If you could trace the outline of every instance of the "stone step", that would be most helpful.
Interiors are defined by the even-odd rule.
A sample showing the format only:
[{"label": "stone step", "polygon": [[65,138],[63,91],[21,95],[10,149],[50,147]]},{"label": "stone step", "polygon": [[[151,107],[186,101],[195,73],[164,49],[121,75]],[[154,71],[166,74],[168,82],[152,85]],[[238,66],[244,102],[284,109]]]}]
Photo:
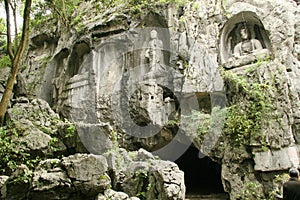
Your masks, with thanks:
[{"label": "stone step", "polygon": [[229,198],[227,194],[213,194],[205,195],[191,194],[187,194],[185,200],[229,200]]}]

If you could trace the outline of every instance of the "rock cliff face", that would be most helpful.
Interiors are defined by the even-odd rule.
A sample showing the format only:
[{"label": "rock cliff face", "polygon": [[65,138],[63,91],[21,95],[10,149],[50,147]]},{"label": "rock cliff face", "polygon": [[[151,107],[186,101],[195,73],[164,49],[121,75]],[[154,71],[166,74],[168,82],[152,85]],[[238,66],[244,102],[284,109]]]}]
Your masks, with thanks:
[{"label": "rock cliff face", "polygon": [[[121,6],[98,13],[96,2],[90,1],[83,2],[79,11],[82,21],[67,28],[60,24],[47,25],[33,32],[27,58],[27,66],[21,73],[26,79],[28,96],[44,99],[62,116],[75,123],[79,137],[88,152],[95,154],[103,154],[113,148],[116,142],[123,148],[129,151],[133,151],[143,148],[164,159],[176,161],[190,145],[197,148],[203,156],[207,156],[221,166],[221,179],[224,191],[228,193],[231,199],[246,197],[259,199],[279,191],[278,179],[288,168],[299,165],[300,117],[300,81],[300,6],[293,0],[279,1],[270,0],[250,1],[195,0],[182,5],[172,4],[146,9],[137,14],[133,14]],[[164,180],[164,185],[151,186],[141,196],[147,194],[149,200],[152,194],[159,199],[184,199],[184,189],[180,181],[183,175],[178,172],[179,179],[174,182],[165,170],[155,169],[160,167],[177,171],[177,166],[170,162],[152,160],[149,165],[142,167],[139,175],[147,171],[148,184],[160,179]],[[124,166],[112,171],[115,175],[114,189],[118,189],[132,196],[138,193],[132,189],[149,187],[135,181],[132,174],[125,175],[126,179],[122,180],[121,174],[127,170]],[[80,177],[71,177],[68,158],[56,161],[59,171],[53,172],[53,168],[46,170],[49,176],[56,177],[55,173],[69,174],[65,182],[86,191],[90,186]],[[46,172],[37,175],[43,164],[42,162],[34,174],[33,191],[40,190],[36,181]],[[120,195],[107,190],[102,195]],[[103,176],[108,173],[107,166],[101,172]],[[244,36],[241,29],[246,29],[247,34]],[[104,183],[102,190],[108,189]],[[114,169],[114,164],[107,163]],[[131,163],[133,168],[137,161]],[[256,191],[255,195],[248,191]]]}]

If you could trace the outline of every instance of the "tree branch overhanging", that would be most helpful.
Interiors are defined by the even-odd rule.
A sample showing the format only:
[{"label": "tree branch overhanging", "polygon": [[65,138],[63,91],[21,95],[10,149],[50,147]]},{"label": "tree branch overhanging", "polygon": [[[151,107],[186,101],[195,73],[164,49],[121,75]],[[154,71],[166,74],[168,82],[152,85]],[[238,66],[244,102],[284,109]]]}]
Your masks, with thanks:
[{"label": "tree branch overhanging", "polygon": [[7,34],[6,33],[7,39],[7,48],[10,59],[12,60],[14,59],[14,55],[12,49],[12,43],[11,30],[10,26],[11,28],[10,20],[11,22],[10,15],[10,10],[9,3],[10,5],[10,0],[6,0],[3,2],[5,2],[6,18]]},{"label": "tree branch overhanging", "polygon": [[25,3],[23,17],[23,26],[21,35],[21,39],[18,45],[18,46],[14,48],[18,50],[13,55],[12,46],[12,40],[10,26],[10,10],[9,6],[10,0],[3,0],[5,1],[5,5],[7,20],[7,42],[8,40],[7,48],[11,61],[12,65],[12,69],[10,73],[10,75],[7,81],[4,93],[3,92],[2,98],[0,104],[0,121],[1,125],[3,125],[7,108],[9,104],[11,98],[14,85],[18,72],[20,63],[23,56],[28,43],[30,15],[32,0],[26,0]]}]

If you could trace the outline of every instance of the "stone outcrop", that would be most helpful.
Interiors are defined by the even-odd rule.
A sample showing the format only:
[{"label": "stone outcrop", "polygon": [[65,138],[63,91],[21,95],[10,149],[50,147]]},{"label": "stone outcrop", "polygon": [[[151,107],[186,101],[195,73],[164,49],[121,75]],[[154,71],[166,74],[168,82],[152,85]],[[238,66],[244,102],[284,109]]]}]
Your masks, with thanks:
[{"label": "stone outcrop", "polygon": [[[41,155],[45,157],[67,152],[70,148],[74,152],[83,152],[79,139],[88,151],[95,154],[106,154],[108,169],[106,174],[110,176],[113,190],[102,189],[98,199],[116,196],[121,200],[132,196],[163,199],[183,199],[185,190],[182,180],[183,174],[174,163],[155,159],[143,151],[136,152],[132,155],[121,149],[116,153],[109,150],[116,148],[116,143],[128,150],[137,150],[142,147],[166,159],[177,160],[170,156],[176,153],[184,154],[172,145],[174,141],[188,145],[194,144],[202,153],[221,164],[223,185],[225,192],[229,193],[231,200],[250,194],[245,191],[257,188],[257,196],[248,198],[266,197],[278,184],[274,182],[275,176],[281,175],[294,165],[299,165],[300,115],[299,93],[300,55],[300,20],[299,4],[291,0],[281,1],[265,0],[261,1],[219,0],[194,0],[180,6],[172,4],[157,7],[153,10],[143,10],[138,16],[126,11],[126,4],[99,13],[92,1],[83,2],[80,7],[86,22],[69,27],[68,31],[59,23],[46,31],[42,28],[31,37],[31,44],[27,57],[27,64],[22,73],[25,78],[28,90],[19,94],[41,98],[48,102],[60,115],[69,119],[78,127],[76,136],[69,139],[62,137],[63,130],[59,131],[57,124],[47,120],[43,116],[57,119],[56,115],[39,100],[30,101],[31,108],[44,111],[36,114],[25,111],[29,108],[18,102],[9,110],[8,115],[12,122],[12,127],[21,127],[22,133],[16,142],[22,143],[24,151]],[[224,115],[214,111],[221,110],[226,106],[246,106],[255,103],[255,96],[266,95],[260,104],[263,108],[269,100],[273,106],[268,119],[260,118],[260,111],[240,117],[253,116],[248,125],[252,128],[253,123],[260,126],[255,134],[248,130],[235,129],[234,134],[228,134],[229,123]],[[82,193],[86,192],[91,184],[97,188],[98,182],[85,183],[84,177],[71,176],[63,169],[52,169],[53,186],[57,184],[57,177],[60,172],[63,177],[68,176],[63,185],[75,184],[72,179],[79,179],[79,187]],[[235,75],[238,84],[233,84],[231,79],[223,81],[222,72]],[[257,91],[265,87],[271,88],[265,94],[248,92],[258,85]],[[50,148],[54,135],[60,136],[54,150]],[[249,35],[243,39],[240,31],[243,26],[247,29]],[[33,119],[29,121],[21,115],[19,109]],[[239,128],[243,121],[234,125]],[[67,161],[56,161],[68,165]],[[18,101],[29,102],[26,98]],[[40,126],[47,127],[41,131]]]},{"label": "stone outcrop", "polygon": [[111,170],[113,187],[125,192],[131,196],[137,196],[143,199],[184,199],[185,193],[184,179],[183,172],[179,170],[177,165],[169,161],[163,161],[156,158],[150,153],[142,149],[138,151],[127,153],[125,149],[120,149],[117,151],[109,152],[105,154],[108,159],[108,164]]},{"label": "stone outcrop", "polygon": [[67,199],[74,198],[80,199],[82,198],[93,199],[98,193],[103,192],[110,187],[110,178],[107,174],[108,168],[106,160],[103,156],[88,155],[82,154],[76,154],[68,157],[65,157],[61,160],[55,159],[51,159],[40,162],[39,166],[34,170],[32,181],[32,185],[29,194],[29,199],[37,199],[44,195],[45,198],[60,199]]},{"label": "stone outcrop", "polygon": [[18,130],[18,137],[13,137],[13,141],[18,144],[19,151],[22,152],[32,154],[43,157],[52,157],[59,154],[66,154],[74,152],[86,152],[85,148],[82,145],[77,134],[75,126],[70,122],[61,120],[58,114],[51,109],[48,103],[40,99],[36,99],[30,100],[23,97],[16,100],[16,103],[7,112],[8,124],[8,128],[14,129]]},{"label": "stone outcrop", "polygon": [[268,171],[275,171],[280,170],[284,168],[289,168],[292,166],[297,166],[299,165],[299,161],[298,152],[296,147],[286,147],[288,148],[283,148],[279,151],[274,151],[260,152],[254,153],[255,168],[256,169],[254,170],[267,172]]},{"label": "stone outcrop", "polygon": [[[12,108],[8,110],[8,130],[14,130],[21,135],[13,135],[12,141],[17,149],[10,155],[12,159],[18,156],[18,160],[10,160],[16,164],[20,164],[10,176],[1,176],[1,199],[38,199],[42,198],[49,199],[95,199],[108,198],[133,200],[140,199],[137,196],[144,198],[151,194],[153,198],[160,199],[184,199],[185,191],[183,172],[179,170],[178,166],[171,162],[157,160],[152,154],[142,149],[137,152],[132,152],[128,153],[125,149],[119,149],[116,137],[106,141],[110,144],[102,152],[108,151],[105,155],[83,154],[75,154],[59,159],[53,157],[60,155],[66,155],[86,150],[82,145],[74,125],[67,121],[62,121],[58,115],[49,107],[48,103],[40,99],[36,99],[30,100],[26,98],[21,98],[16,101]],[[89,140],[94,142],[96,146],[91,146],[87,149],[91,151],[99,152],[99,148],[105,147],[105,142],[97,144],[101,139],[96,133],[98,129],[94,127],[95,136]],[[41,160],[33,170],[32,165]],[[136,183],[138,187],[133,191],[131,187],[136,186]],[[78,124],[77,130],[83,128]],[[94,126],[89,126],[88,130],[92,129]],[[88,125],[84,124],[85,129]],[[20,155],[16,154],[20,151]],[[6,152],[10,154],[13,152]]]},{"label": "stone outcrop", "polygon": [[107,152],[104,156],[100,155],[86,154],[76,154],[60,159],[48,159],[41,161],[33,171],[29,170],[25,165],[21,166],[15,171],[11,177],[2,177],[1,191],[3,199],[13,199],[17,198],[32,199],[38,199],[42,198],[53,199],[104,199],[109,198],[119,200],[158,199],[158,200],[171,199],[184,199],[185,191],[183,172],[179,170],[178,166],[172,162],[159,160],[155,158],[148,152],[142,149],[136,152],[127,152],[123,149],[117,149],[114,151]]}]

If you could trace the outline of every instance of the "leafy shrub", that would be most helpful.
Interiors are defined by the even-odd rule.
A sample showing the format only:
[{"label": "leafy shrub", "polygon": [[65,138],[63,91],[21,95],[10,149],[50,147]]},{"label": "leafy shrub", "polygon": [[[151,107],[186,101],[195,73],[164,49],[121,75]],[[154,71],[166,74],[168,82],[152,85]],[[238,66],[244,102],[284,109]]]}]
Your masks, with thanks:
[{"label": "leafy shrub", "polygon": [[5,55],[1,57],[0,60],[0,68],[11,67],[11,61],[8,55]]},{"label": "leafy shrub", "polygon": [[260,143],[263,147],[266,147],[266,137],[261,131],[263,126],[267,124],[269,120],[275,118],[274,113],[275,108],[272,102],[271,94],[270,93],[273,89],[271,85],[264,84],[252,79],[251,82],[244,77],[235,74],[231,72],[226,71],[222,73],[228,88],[231,93],[229,97],[232,103],[227,109],[227,116],[225,124],[225,134],[229,137],[231,142],[233,146],[249,145],[253,142]]},{"label": "leafy shrub", "polygon": [[13,139],[17,138],[18,136],[17,131],[13,129],[8,130],[6,127],[0,127],[0,173],[3,174],[9,175],[16,170],[19,165],[24,164],[31,169],[33,169],[38,163],[41,160],[39,156],[31,155],[28,153],[23,152],[22,149],[18,148],[18,143],[16,143]]}]

